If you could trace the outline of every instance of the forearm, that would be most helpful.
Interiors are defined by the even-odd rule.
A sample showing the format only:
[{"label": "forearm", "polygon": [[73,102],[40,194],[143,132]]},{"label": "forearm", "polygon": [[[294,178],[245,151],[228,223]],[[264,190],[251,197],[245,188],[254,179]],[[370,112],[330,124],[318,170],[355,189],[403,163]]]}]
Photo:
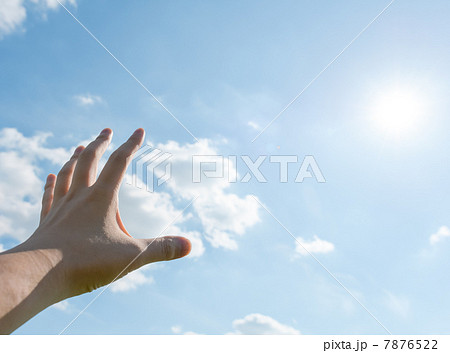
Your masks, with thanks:
[{"label": "forearm", "polygon": [[46,249],[31,249],[24,243],[9,251],[0,255],[0,334],[7,334],[12,332],[31,318],[47,307],[65,298],[60,291],[62,278],[59,268],[58,253],[56,250]]}]

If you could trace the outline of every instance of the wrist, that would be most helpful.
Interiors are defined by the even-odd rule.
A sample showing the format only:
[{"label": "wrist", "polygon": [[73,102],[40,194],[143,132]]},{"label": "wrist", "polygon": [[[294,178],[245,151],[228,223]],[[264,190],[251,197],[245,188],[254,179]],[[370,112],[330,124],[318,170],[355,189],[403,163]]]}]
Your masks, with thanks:
[{"label": "wrist", "polygon": [[15,268],[23,282],[25,281],[37,289],[46,297],[41,299],[48,306],[67,298],[66,290],[67,286],[65,272],[63,268],[63,255],[61,250],[40,245],[35,243],[32,236],[31,238],[5,253],[14,257]]},{"label": "wrist", "polygon": [[0,255],[0,296],[2,299],[0,302],[0,334],[11,333],[18,327],[47,307],[67,297],[65,287],[64,273],[60,269],[62,268],[61,263],[62,256],[56,249],[32,248],[29,242],[26,242]]}]

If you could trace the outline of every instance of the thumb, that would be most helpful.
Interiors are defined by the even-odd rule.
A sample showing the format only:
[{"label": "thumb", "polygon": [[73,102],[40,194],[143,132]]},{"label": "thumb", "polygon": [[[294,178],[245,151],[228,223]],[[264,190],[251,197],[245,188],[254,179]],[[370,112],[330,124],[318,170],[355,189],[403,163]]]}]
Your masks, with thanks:
[{"label": "thumb", "polygon": [[186,238],[177,236],[163,236],[165,237],[160,237],[148,239],[140,239],[143,243],[144,250],[141,256],[143,261],[146,263],[161,261],[167,261],[183,257],[189,254],[191,250],[191,245],[190,241]]}]

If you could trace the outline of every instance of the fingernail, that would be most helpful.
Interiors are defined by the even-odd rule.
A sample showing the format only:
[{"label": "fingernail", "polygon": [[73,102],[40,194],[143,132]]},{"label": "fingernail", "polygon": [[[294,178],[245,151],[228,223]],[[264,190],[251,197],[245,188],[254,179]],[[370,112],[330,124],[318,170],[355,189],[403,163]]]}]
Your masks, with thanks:
[{"label": "fingernail", "polygon": [[47,176],[46,183],[48,184],[53,183],[56,179],[56,175],[52,174],[50,174]]},{"label": "fingernail", "polygon": [[82,146],[78,146],[75,150],[73,155],[76,156],[78,155],[83,151],[84,147]]},{"label": "fingernail", "polygon": [[191,250],[191,243],[187,238],[181,237],[177,237],[176,240],[177,246],[177,250],[178,256],[176,257],[183,257],[189,254]]},{"label": "fingernail", "polygon": [[106,128],[102,130],[100,134],[101,135],[107,137],[111,135],[112,131],[110,128]]},{"label": "fingernail", "polygon": [[140,128],[136,130],[135,131],[132,135],[134,137],[140,137],[144,135],[144,129]]}]

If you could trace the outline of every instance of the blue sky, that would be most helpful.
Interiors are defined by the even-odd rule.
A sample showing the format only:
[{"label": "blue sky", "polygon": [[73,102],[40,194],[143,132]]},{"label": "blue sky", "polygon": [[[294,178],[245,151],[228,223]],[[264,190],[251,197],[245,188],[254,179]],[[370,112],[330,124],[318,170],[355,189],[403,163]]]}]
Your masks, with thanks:
[{"label": "blue sky", "polygon": [[[449,31],[450,2],[396,1],[256,140],[251,140],[390,2],[386,1],[249,1],[243,2],[159,1],[65,1],[67,7],[201,142],[195,141],[129,74],[64,11],[56,1],[46,0],[0,2],[0,171],[1,175],[0,242],[7,249],[31,233],[37,224],[37,204],[45,174],[57,171],[69,151],[107,126],[113,128],[115,147],[137,127],[146,128],[148,142],[174,154],[174,167],[180,166],[174,180],[152,195],[124,186],[121,208],[127,228],[136,236],[153,236],[159,221],[161,228],[198,193],[202,195],[173,230],[194,239],[194,256],[168,263],[150,265],[127,282],[107,290],[67,329],[66,334],[164,334],[192,332],[206,334],[244,333],[385,334],[383,327],[310,256],[298,253],[296,240],[250,195],[254,195],[294,236],[310,246],[311,253],[390,331],[397,334],[448,333],[450,326],[448,254],[450,250],[449,167]],[[292,182],[300,163],[289,168],[290,183],[278,183],[275,165],[262,164],[268,183],[249,182],[226,185],[212,181],[204,187],[186,185],[185,165],[191,153],[230,155],[281,155],[314,156],[327,182],[321,184],[310,178],[301,184]],[[96,296],[97,292],[74,298],[48,309],[17,330],[18,334],[57,334]],[[245,168],[238,160],[237,170],[245,175]]]}]

